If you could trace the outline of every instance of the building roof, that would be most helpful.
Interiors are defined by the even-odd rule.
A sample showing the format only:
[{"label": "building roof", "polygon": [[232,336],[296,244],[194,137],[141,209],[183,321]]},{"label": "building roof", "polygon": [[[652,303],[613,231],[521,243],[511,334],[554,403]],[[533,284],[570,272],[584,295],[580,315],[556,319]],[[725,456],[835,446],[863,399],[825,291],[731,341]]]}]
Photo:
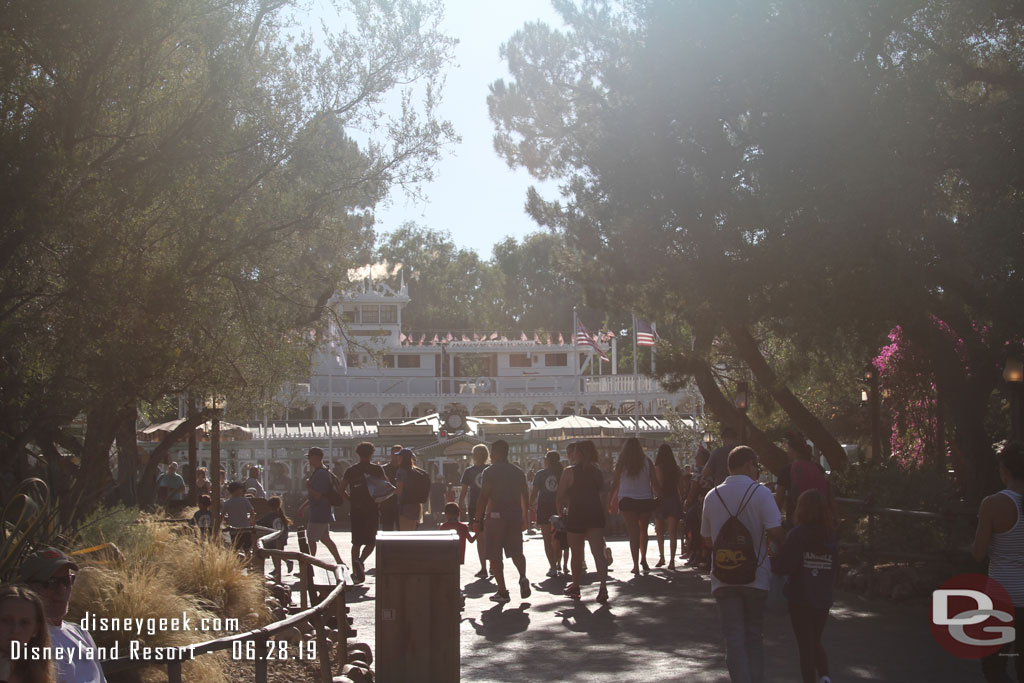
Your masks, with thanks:
[{"label": "building roof", "polygon": [[[249,423],[245,426],[251,431],[253,441],[268,440],[328,439],[368,439],[379,438],[379,426],[429,426],[435,434],[440,431],[442,422],[440,415],[433,413],[419,418],[391,418],[344,420],[336,420],[330,423],[330,432],[327,421],[317,421],[268,424],[265,431],[262,423]],[[467,416],[467,434],[476,436],[500,431],[501,426],[522,425],[518,430],[524,433],[564,419],[567,416],[547,415],[504,415],[500,416]],[[620,430],[628,435],[638,428],[640,433],[666,433],[671,431],[671,424],[667,419],[653,415],[642,415],[637,418],[630,415],[587,415],[585,419],[594,421],[610,429]],[[487,429],[490,424],[497,429]]]}]

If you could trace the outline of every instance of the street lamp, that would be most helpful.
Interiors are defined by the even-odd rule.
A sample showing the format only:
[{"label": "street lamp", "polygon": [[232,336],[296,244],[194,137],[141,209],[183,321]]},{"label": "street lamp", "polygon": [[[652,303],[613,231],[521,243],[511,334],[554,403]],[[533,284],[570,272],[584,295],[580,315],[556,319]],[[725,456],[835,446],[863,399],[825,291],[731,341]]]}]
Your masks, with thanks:
[{"label": "street lamp", "polygon": [[213,526],[215,538],[220,531],[220,502],[221,498],[220,481],[220,419],[226,402],[223,396],[212,394],[204,398],[204,406],[211,413],[210,448],[210,465],[209,478],[211,482],[211,512],[213,519]]},{"label": "street lamp", "polygon": [[880,404],[878,372],[872,363],[868,363],[864,371],[864,379],[868,387],[861,392],[862,401],[869,405],[871,426],[871,459],[881,459],[881,455]]},{"label": "street lamp", "polygon": [[1011,435],[1013,440],[1017,441],[1022,439],[1022,406],[1021,394],[1024,389],[1024,363],[1019,356],[1009,356],[1003,369],[1003,379],[1007,383],[1010,397],[1011,423]]}]

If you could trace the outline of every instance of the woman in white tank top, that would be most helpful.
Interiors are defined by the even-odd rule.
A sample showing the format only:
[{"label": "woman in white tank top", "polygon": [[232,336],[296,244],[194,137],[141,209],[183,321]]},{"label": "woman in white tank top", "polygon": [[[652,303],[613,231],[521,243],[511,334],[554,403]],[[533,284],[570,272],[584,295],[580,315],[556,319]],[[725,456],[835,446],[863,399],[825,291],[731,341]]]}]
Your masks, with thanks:
[{"label": "woman in white tank top", "polygon": [[[986,681],[1009,681],[1006,671],[1009,660],[1015,660],[1018,681],[1024,681],[1024,628],[1020,626],[1024,612],[1024,499],[1024,444],[1015,442],[1006,445],[999,454],[1000,475],[1007,488],[984,499],[979,510],[979,520],[973,550],[974,559],[981,561],[987,555],[989,559],[989,576],[1005,588],[1013,603],[1017,625],[1015,642],[1006,645],[998,652],[982,659],[982,668]],[[1017,656],[1007,656],[1015,651]]]},{"label": "woman in white tank top", "polygon": [[648,528],[652,514],[657,504],[658,488],[653,466],[645,454],[637,438],[628,438],[625,443],[616,465],[611,495],[609,501],[609,513],[615,514],[617,508],[622,512],[629,537],[631,554],[633,561],[633,574],[640,574],[640,564],[645,572],[649,571],[646,556],[648,537]]}]

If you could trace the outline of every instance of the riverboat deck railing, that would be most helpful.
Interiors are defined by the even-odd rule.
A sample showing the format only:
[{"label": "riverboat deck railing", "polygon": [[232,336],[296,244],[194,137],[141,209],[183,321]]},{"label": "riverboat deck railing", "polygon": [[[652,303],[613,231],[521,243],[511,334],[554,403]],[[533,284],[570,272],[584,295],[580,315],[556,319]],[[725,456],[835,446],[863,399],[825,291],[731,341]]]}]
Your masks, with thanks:
[{"label": "riverboat deck railing", "polygon": [[440,397],[456,398],[462,396],[507,396],[538,397],[582,394],[590,397],[641,394],[667,395],[655,378],[643,375],[613,375],[577,377],[570,375],[530,374],[511,377],[446,377],[383,375],[366,376],[344,375],[339,372],[336,376],[316,375],[307,390],[300,393],[311,398],[327,398],[331,396],[345,395],[365,397],[409,398]]}]

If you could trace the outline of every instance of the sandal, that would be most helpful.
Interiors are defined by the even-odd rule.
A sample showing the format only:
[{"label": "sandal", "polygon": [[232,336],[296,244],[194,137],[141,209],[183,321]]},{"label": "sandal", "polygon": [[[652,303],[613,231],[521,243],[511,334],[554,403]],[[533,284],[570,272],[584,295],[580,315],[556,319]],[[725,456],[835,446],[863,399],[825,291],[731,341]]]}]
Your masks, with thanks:
[{"label": "sandal", "polygon": [[596,601],[601,604],[607,604],[609,599],[608,592],[606,586],[602,586],[596,598]]},{"label": "sandal", "polygon": [[580,600],[580,588],[578,584],[572,583],[565,589],[565,595],[575,600]]}]

